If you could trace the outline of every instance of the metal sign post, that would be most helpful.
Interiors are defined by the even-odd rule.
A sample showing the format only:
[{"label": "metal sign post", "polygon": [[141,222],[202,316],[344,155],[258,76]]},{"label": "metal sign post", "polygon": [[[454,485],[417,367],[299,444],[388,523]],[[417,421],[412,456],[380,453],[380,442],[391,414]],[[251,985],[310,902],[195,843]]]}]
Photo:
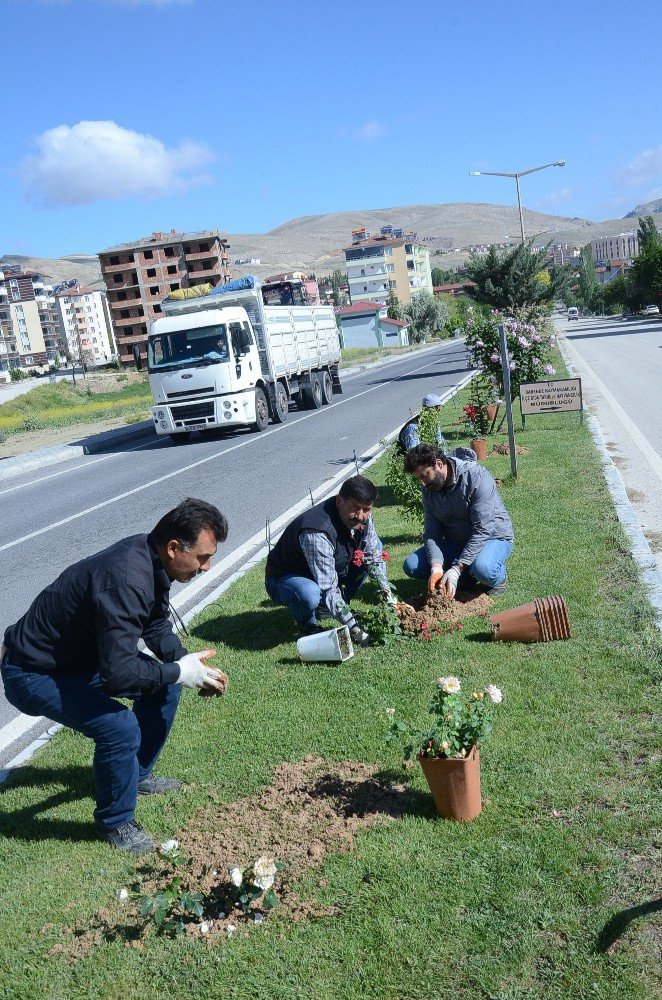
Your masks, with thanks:
[{"label": "metal sign post", "polygon": [[512,409],[510,374],[510,365],[508,354],[505,323],[499,324],[499,335],[503,377],[504,395],[508,432],[510,457],[511,463],[511,473],[513,478],[517,478],[517,462]]}]

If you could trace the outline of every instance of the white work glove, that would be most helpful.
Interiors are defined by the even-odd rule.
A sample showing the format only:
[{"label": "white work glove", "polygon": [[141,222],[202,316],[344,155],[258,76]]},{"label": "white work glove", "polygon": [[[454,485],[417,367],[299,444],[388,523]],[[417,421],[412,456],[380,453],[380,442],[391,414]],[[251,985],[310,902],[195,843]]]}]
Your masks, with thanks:
[{"label": "white work glove", "polygon": [[370,642],[370,638],[369,634],[362,630],[357,624],[349,630],[350,637],[353,643],[362,647],[367,647]]},{"label": "white work glove", "polygon": [[459,579],[461,574],[461,567],[457,565],[452,565],[444,574],[441,583],[443,589],[444,587],[448,597],[453,598],[455,597]]},{"label": "white work glove", "polygon": [[209,688],[220,693],[224,693],[227,683],[227,677],[223,672],[205,665],[202,660],[215,655],[215,650],[205,650],[199,653],[188,653],[177,661],[180,671],[179,677],[176,682],[190,688]]}]

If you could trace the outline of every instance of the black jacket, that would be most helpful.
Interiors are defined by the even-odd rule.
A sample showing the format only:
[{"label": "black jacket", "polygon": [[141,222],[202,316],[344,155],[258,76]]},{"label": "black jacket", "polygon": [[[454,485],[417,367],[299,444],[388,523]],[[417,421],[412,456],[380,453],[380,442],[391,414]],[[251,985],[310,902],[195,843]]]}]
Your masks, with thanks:
[{"label": "black jacket", "polygon": [[[26,614],[6,631],[7,661],[26,670],[80,674],[100,673],[104,690],[110,694],[139,691],[148,694],[179,678],[179,666],[174,662],[187,652],[173,631],[168,615],[169,579],[150,537],[144,534],[129,537],[69,567],[36,597]],[[163,663],[137,650],[137,642],[141,638]]]},{"label": "black jacket", "polygon": [[362,532],[355,532],[355,539],[339,517],[336,505],[336,497],[334,496],[314,506],[297,517],[289,524],[268,556],[267,567],[268,575],[277,576],[295,574],[312,579],[311,570],[299,540],[302,533],[308,531],[319,532],[327,536],[334,548],[335,568],[339,579],[343,579],[347,574],[355,550],[362,547]]}]

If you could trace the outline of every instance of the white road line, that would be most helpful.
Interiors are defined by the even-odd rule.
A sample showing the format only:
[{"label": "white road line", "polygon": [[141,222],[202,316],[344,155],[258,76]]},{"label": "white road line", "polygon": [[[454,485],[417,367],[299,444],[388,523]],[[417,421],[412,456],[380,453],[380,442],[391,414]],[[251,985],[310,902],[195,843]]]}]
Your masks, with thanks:
[{"label": "white road line", "polygon": [[0,497],[22,489],[37,485],[54,478],[76,471],[84,470],[92,466],[110,459],[121,457],[121,455],[143,449],[154,444],[151,438],[150,441],[134,447],[125,449],[120,453],[114,453],[103,456],[81,465],[75,467],[68,467],[58,472],[50,474],[28,482],[9,488],[0,491]]},{"label": "white road line", "polygon": [[651,471],[662,481],[662,459],[621,406],[613,395],[569,340],[565,336],[565,346],[575,365],[579,369],[593,381],[595,387],[602,395],[618,419],[632,438],[635,444],[645,457],[650,466]]},{"label": "white road line", "polygon": [[31,728],[47,721],[44,717],[35,717],[26,715],[22,713],[0,729],[0,752],[18,739]]},{"label": "white road line", "polygon": [[[236,450],[262,441],[272,434],[285,431],[303,421],[321,416],[340,406],[351,403],[372,392],[385,389],[389,383],[381,383],[364,390],[351,397],[335,402],[334,407],[326,407],[312,412],[301,417],[294,422],[281,424],[274,428],[262,432],[259,436],[244,440],[220,453],[196,461],[123,493],[110,498],[19,538],[0,546],[0,552],[4,551],[86,516],[111,504],[116,503],[168,480],[181,475],[199,466],[219,460]],[[408,371],[396,378],[404,378],[439,362],[437,358],[423,365]]]}]

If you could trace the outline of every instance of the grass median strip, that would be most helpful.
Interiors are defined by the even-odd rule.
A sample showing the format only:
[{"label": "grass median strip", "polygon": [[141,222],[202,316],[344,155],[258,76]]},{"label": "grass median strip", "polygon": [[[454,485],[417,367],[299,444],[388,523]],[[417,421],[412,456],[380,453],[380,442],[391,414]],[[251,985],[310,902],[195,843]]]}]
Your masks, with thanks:
[{"label": "grass median strip", "polygon": [[[461,631],[362,651],[342,665],[302,664],[296,656],[294,627],[286,611],[267,601],[259,568],[246,576],[193,623],[196,648],[214,647],[232,682],[226,699],[203,699],[187,692],[159,770],[189,782],[184,794],[140,802],[138,818],[156,837],[178,837],[184,854],[189,842],[213,869],[228,845],[248,844],[246,800],[272,786],[276,766],[310,757],[365,764],[365,792],[377,781],[403,788],[382,822],[364,824],[346,848],[289,852],[310,859],[287,888],[326,915],[292,922],[288,908],[274,910],[263,925],[205,945],[201,939],[146,936],[138,949],[125,947],[135,919],[113,902],[118,888],[131,883],[137,866],[93,839],[89,742],[64,730],[43,754],[23,768],[2,792],[0,971],[6,995],[52,997],[183,997],[206,995],[236,998],[501,998],[647,998],[655,995],[661,924],[654,903],[656,834],[659,818],[655,779],[655,727],[661,715],[656,686],[662,643],[608,496],[590,435],[573,414],[532,418],[517,440],[530,450],[520,458],[518,481],[509,479],[509,457],[493,455],[487,460],[515,522],[516,547],[509,564],[510,590],[494,604],[498,610],[551,594],[565,595],[573,628],[570,641],[526,646],[492,643],[486,619],[469,619]],[[398,753],[384,743],[388,707],[424,724],[431,685],[439,674],[457,674],[468,688],[494,683],[505,693],[492,737],[482,753],[484,812],[478,820],[462,826],[438,820],[419,769],[402,772]],[[420,586],[402,578],[401,561],[418,543],[416,527],[403,520],[383,484],[375,521],[391,557],[389,572],[404,599]],[[105,908],[104,931],[73,965],[67,953],[47,956],[56,943],[76,940],[65,927],[84,932]],[[457,420],[464,397],[444,407],[444,434],[451,443],[464,443]],[[283,794],[281,837],[301,837],[291,820],[297,801]],[[367,796],[345,800],[345,809],[367,810]],[[382,460],[369,474],[382,485],[386,466]],[[343,799],[336,784],[328,799]]]}]

